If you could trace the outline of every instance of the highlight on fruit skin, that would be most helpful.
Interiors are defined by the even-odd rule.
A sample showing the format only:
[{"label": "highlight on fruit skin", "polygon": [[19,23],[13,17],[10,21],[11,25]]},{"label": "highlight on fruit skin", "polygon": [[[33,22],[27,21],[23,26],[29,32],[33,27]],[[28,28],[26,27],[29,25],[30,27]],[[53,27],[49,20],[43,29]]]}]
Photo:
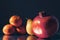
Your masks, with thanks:
[{"label": "highlight on fruit skin", "polygon": [[37,37],[33,36],[28,36],[26,40],[37,40]]},{"label": "highlight on fruit skin", "polygon": [[28,19],[26,25],[26,30],[29,35],[34,35],[33,31],[32,30],[32,20],[30,19]]},{"label": "highlight on fruit skin", "polygon": [[26,28],[24,26],[16,28],[16,30],[18,34],[26,34]]},{"label": "highlight on fruit skin", "polygon": [[2,31],[4,34],[9,35],[13,34],[15,31],[15,30],[14,26],[10,24],[6,24],[3,28]]},{"label": "highlight on fruit skin", "polygon": [[10,17],[9,22],[11,24],[17,27],[22,25],[22,20],[20,16],[14,15]]}]

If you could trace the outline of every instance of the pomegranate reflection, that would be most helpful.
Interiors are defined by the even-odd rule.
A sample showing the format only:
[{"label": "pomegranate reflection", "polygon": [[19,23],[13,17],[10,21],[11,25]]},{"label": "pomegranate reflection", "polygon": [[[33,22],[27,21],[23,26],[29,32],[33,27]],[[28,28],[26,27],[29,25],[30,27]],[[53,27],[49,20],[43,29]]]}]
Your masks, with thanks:
[{"label": "pomegranate reflection", "polygon": [[38,38],[37,40],[46,40],[44,39]]}]

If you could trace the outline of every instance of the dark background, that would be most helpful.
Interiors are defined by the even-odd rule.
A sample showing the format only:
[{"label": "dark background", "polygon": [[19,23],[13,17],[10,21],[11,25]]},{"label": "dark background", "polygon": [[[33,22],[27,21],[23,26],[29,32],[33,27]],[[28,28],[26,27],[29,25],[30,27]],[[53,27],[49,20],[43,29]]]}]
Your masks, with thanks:
[{"label": "dark background", "polygon": [[[60,19],[60,1],[58,0],[0,0],[0,32],[1,30],[0,34],[2,31],[1,31],[4,25],[9,23],[9,18],[13,15],[17,15],[21,16],[21,17],[23,20],[23,25],[26,21],[26,18],[31,18],[31,19],[35,17],[37,14],[37,12],[42,10],[46,11],[47,14],[56,16],[59,21]],[[58,31],[58,33],[59,33],[59,32]]]}]

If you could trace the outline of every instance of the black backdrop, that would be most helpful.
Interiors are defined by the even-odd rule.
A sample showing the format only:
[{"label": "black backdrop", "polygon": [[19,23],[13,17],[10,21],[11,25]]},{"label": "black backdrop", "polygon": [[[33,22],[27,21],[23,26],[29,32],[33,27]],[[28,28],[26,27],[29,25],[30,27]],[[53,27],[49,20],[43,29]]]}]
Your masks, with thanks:
[{"label": "black backdrop", "polygon": [[38,11],[43,10],[45,10],[47,14],[53,15],[57,17],[59,21],[60,19],[60,1],[56,0],[0,0],[0,31],[1,31],[4,25],[10,23],[8,22],[10,17],[13,15],[17,15],[21,16],[22,20],[23,18],[23,23],[25,23],[26,18],[31,18],[31,19],[35,17],[36,16]]}]

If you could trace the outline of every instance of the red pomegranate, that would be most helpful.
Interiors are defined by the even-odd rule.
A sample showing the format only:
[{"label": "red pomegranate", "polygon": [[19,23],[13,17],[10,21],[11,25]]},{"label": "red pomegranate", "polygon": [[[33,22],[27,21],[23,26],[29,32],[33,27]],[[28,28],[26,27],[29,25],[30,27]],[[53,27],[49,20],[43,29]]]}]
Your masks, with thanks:
[{"label": "red pomegranate", "polygon": [[34,18],[32,24],[32,28],[35,35],[40,38],[47,38],[51,36],[57,32],[59,25],[57,18],[54,16],[45,16],[41,15],[45,12],[39,12],[39,15]]}]

